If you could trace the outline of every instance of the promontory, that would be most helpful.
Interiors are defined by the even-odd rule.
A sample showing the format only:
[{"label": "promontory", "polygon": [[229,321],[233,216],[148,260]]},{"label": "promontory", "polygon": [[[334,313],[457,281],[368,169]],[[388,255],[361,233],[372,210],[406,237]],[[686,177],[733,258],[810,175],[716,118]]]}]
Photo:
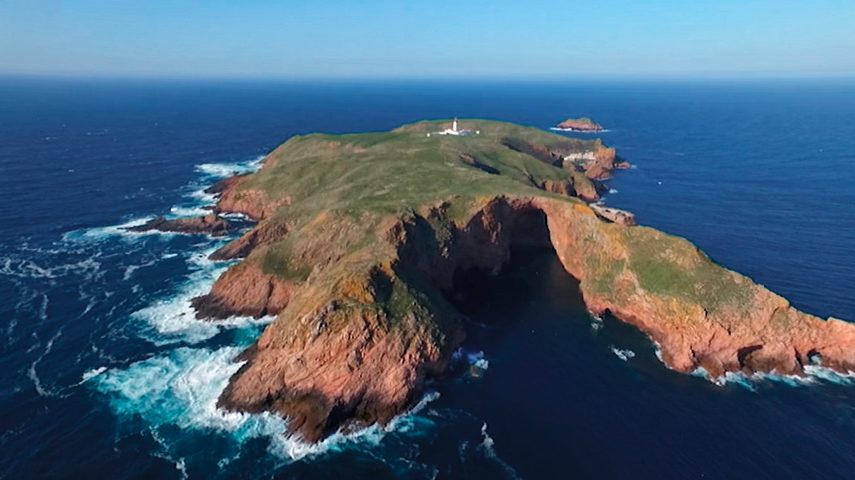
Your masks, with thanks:
[{"label": "promontory", "polygon": [[442,375],[466,335],[467,322],[448,299],[456,270],[476,268],[499,273],[517,243],[552,248],[568,274],[578,279],[583,300],[594,315],[611,315],[640,329],[660,346],[662,361],[673,370],[689,373],[701,368],[714,378],[730,372],[803,375],[811,365],[847,372],[855,367],[855,325],[837,319],[823,319],[795,310],[788,301],[744,276],[716,264],[689,241],[631,222],[587,203],[598,199],[598,183],[616,168],[615,151],[598,140],[581,140],[512,124],[481,120],[460,120],[460,130],[448,128],[451,122],[424,121],[385,132],[337,135],[315,134],[293,137],[270,153],[257,173],[230,178],[219,185],[216,213],[241,212],[258,222],[250,230],[212,255],[216,259],[241,259],[217,280],[210,293],[193,300],[199,317],[222,318],[234,315],[277,316],[253,345],[241,355],[242,365],[218,400],[221,408],[247,412],[272,411],[287,418],[290,432],[312,443],[338,431],[388,421],[417,402],[426,380]]}]

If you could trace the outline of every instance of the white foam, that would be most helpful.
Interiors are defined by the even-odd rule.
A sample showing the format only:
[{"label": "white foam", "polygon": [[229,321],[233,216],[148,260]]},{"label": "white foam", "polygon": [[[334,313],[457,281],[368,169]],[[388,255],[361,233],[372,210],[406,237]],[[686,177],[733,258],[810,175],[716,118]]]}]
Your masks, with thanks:
[{"label": "white foam", "polygon": [[270,451],[279,456],[286,459],[294,460],[331,451],[340,451],[351,445],[358,443],[362,446],[368,445],[377,445],[388,432],[395,431],[411,431],[417,421],[416,414],[420,412],[431,402],[439,398],[440,394],[434,390],[425,394],[413,408],[393,418],[385,427],[377,424],[346,434],[339,431],[319,442],[310,444],[297,439],[280,434],[274,436]]},{"label": "white foam", "polygon": [[388,431],[406,427],[413,414],[419,412],[440,394],[433,392],[426,394],[415,407],[405,414],[397,417],[385,427],[374,426],[349,434],[336,433],[321,442],[310,444],[286,435],[287,425],[281,417],[267,413],[255,414],[230,412],[217,408],[217,401],[232,375],[241,367],[242,363],[233,361],[241,349],[236,347],[225,347],[215,350],[181,347],[163,356],[158,356],[137,362],[124,369],[101,370],[89,377],[100,391],[109,395],[111,405],[118,414],[129,417],[141,417],[155,429],[165,425],[173,425],[183,429],[210,430],[227,433],[238,443],[263,436],[271,439],[269,452],[289,461],[332,450],[338,450],[353,442],[377,444]]},{"label": "white foam", "polygon": [[231,376],[242,365],[231,361],[241,349],[234,347],[227,347],[217,350],[185,348],[174,349],[168,356],[157,356],[135,363],[124,369],[112,369],[104,371],[95,377],[95,382],[99,390],[111,395],[111,404],[119,414],[139,415],[153,425],[173,424],[183,428],[202,428],[233,429],[241,423],[241,414],[225,412],[216,408],[216,401]]},{"label": "white foam", "polygon": [[841,373],[827,367],[812,365],[804,366],[804,375],[781,374],[775,371],[769,372],[756,372],[749,374],[741,372],[727,372],[723,375],[713,378],[703,367],[699,367],[691,374],[705,379],[719,386],[736,385],[756,392],[756,386],[763,382],[774,382],[794,387],[798,387],[826,383],[842,385],[855,385],[855,372]]},{"label": "white foam", "polygon": [[[64,240],[72,241],[89,240],[98,240],[116,236],[131,238],[146,235],[153,235],[174,236],[177,232],[165,232],[154,230],[140,232],[128,231],[128,228],[142,225],[156,217],[146,216],[141,218],[137,218],[115,225],[78,230],[66,233],[63,237]],[[208,176],[208,180],[228,177],[236,173],[249,173],[259,169],[265,157],[261,156],[247,162],[220,163],[208,163],[195,166],[196,170]],[[205,192],[209,185],[207,184],[185,195],[194,200],[188,204],[176,205],[170,208],[170,214],[179,217],[192,217],[208,215],[211,211],[202,207],[213,205],[216,199],[216,195]]]},{"label": "white foam", "polygon": [[605,326],[603,320],[601,316],[591,311],[587,311],[591,317],[591,321],[590,326],[594,333],[598,332],[600,330]]},{"label": "white foam", "polygon": [[158,346],[179,342],[194,343],[202,342],[215,336],[224,328],[240,328],[270,323],[276,317],[270,316],[259,318],[236,316],[221,320],[205,320],[196,318],[196,312],[192,305],[192,299],[208,293],[217,279],[233,262],[216,262],[209,259],[209,255],[224,244],[226,240],[219,240],[212,242],[203,242],[195,247],[208,247],[191,254],[186,260],[191,272],[183,283],[179,286],[178,290],[131,314],[131,317],[142,325],[141,336]]},{"label": "white foam", "polygon": [[211,210],[204,208],[204,204],[203,206],[174,206],[170,208],[170,214],[171,214],[177,217],[194,217],[205,216],[211,213]]},{"label": "white foam", "polygon": [[84,372],[81,379],[81,383],[86,382],[90,380],[107,371],[107,367],[101,366]]},{"label": "white foam", "polygon": [[195,167],[197,171],[209,176],[217,178],[226,178],[238,174],[250,173],[259,169],[265,156],[260,156],[252,160],[243,162],[221,163],[208,163],[200,164]]},{"label": "white foam", "polygon": [[6,275],[12,277],[35,279],[53,279],[70,274],[78,274],[90,277],[100,273],[101,263],[92,258],[88,258],[77,262],[61,264],[56,264],[49,267],[44,267],[32,260],[13,256],[0,258],[0,275]]},{"label": "white foam", "polygon": [[509,477],[515,479],[520,479],[522,478],[517,471],[506,462],[498,456],[495,450],[495,440],[487,433],[487,423],[483,422],[481,429],[482,441],[479,447],[484,453],[486,457],[498,463]]},{"label": "white foam", "polygon": [[246,220],[250,220],[250,219],[247,215],[242,213],[231,212],[229,213],[224,213],[220,215],[222,217],[228,219]]},{"label": "white foam", "polygon": [[614,188],[610,188],[608,192],[610,194],[616,194],[620,192],[618,190]]},{"label": "white foam", "polygon": [[131,278],[136,271],[137,270],[155,265],[158,261],[157,259],[153,259],[136,265],[130,265],[126,267],[123,276],[123,280],[127,281]]},{"label": "white foam", "polygon": [[486,371],[489,367],[489,361],[486,359],[482,358],[473,363],[473,367],[474,367],[482,371]]},{"label": "white foam", "polygon": [[144,329],[143,336],[156,345],[164,345],[177,342],[196,343],[212,338],[224,328],[244,327],[269,323],[275,318],[268,316],[256,319],[251,317],[237,316],[215,321],[196,318],[196,313],[191,303],[192,299],[205,294],[210,291],[216,279],[226,270],[226,266],[217,265],[207,259],[207,252],[195,255],[187,261],[203,267],[191,274],[176,294],[160,299],[151,305],[132,313],[132,317],[148,326]]},{"label": "white foam", "polygon": [[147,215],[146,217],[136,218],[119,224],[102,227],[96,227],[68,232],[63,235],[63,240],[72,242],[87,241],[97,241],[106,239],[112,237],[123,237],[129,239],[137,238],[143,236],[157,235],[169,237],[176,234],[173,232],[164,232],[156,230],[140,231],[130,231],[129,228],[143,225],[156,217]]},{"label": "white foam", "polygon": [[628,361],[630,359],[635,357],[635,352],[631,350],[627,349],[619,349],[613,346],[612,345],[611,349],[614,354],[620,359],[624,361]]},{"label": "white foam", "polygon": [[[58,338],[62,335],[64,327],[60,327],[52,337],[46,342],[45,347],[41,354],[33,361],[28,369],[28,377],[32,380],[35,389],[38,394],[43,397],[52,397],[63,396],[60,392],[51,390],[43,385],[36,369],[38,365],[52,350],[54,344]],[[34,332],[34,338],[38,339]],[[47,301],[47,297],[45,295],[45,302]]]}]

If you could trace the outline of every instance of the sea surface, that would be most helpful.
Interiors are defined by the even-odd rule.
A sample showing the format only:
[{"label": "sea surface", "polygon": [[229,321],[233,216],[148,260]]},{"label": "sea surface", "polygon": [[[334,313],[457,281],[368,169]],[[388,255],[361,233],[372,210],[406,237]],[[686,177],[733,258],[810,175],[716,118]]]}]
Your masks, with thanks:
[{"label": "sea surface", "polygon": [[205,256],[227,240],[199,235],[127,233],[123,228],[156,216],[198,216],[213,199],[202,190],[220,178],[257,168],[261,157],[290,136],[311,132],[358,132],[382,130],[426,118],[475,117],[507,120],[546,129],[569,116],[591,116],[609,129],[599,135],[635,166],[610,181],[606,204],[634,211],[640,222],[692,240],[718,262],[752,277],[808,312],[855,321],[855,81],[652,82],[218,82],[0,78],[0,371],[0,478],[470,478],[474,479],[633,478],[852,478],[855,474],[855,379],[822,373],[801,381],[783,377],[729,378],[723,383],[667,370],[657,358],[656,347],[637,331],[610,318],[592,319],[580,301],[578,287],[548,251],[515,253],[502,275],[462,278],[462,307],[472,319],[471,333],[452,374],[431,384],[419,405],[384,429],[376,428],[309,446],[283,436],[284,422],[275,416],[228,413],[215,409],[216,398],[238,367],[233,358],[256,338],[270,319],[235,318],[216,323],[195,320],[188,300],[206,291],[228,264],[211,262]]}]

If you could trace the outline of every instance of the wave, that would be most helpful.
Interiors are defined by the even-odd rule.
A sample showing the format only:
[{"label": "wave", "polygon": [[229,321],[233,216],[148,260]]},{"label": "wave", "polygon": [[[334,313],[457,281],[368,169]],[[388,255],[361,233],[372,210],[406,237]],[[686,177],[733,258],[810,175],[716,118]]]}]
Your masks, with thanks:
[{"label": "wave", "polygon": [[[107,396],[112,410],[123,419],[142,418],[150,425],[155,435],[172,427],[187,430],[224,434],[239,447],[252,439],[263,437],[269,438],[269,452],[287,461],[297,460],[304,457],[344,449],[351,445],[377,444],[388,431],[405,430],[412,425],[412,417],[440,395],[435,392],[428,393],[406,414],[397,417],[385,427],[375,425],[350,434],[336,433],[319,443],[309,444],[287,435],[287,422],[279,416],[265,412],[258,414],[225,411],[217,407],[217,401],[231,377],[244,363],[233,361],[243,348],[228,346],[217,349],[205,349],[182,347],[163,355],[139,361],[121,369],[95,369],[84,374],[84,381],[88,381],[99,391]],[[159,438],[166,448],[170,448],[170,442],[164,438]]]},{"label": "wave", "polygon": [[628,361],[630,359],[635,357],[635,352],[631,350],[627,349],[619,349],[616,347],[612,346],[611,351],[620,359],[624,361]]},{"label": "wave", "polygon": [[159,258],[146,261],[139,264],[129,265],[126,267],[122,277],[125,281],[129,280],[137,270],[149,267],[156,265],[160,261],[166,258],[166,255]]},{"label": "wave", "polygon": [[146,231],[130,231],[129,228],[133,227],[140,226],[154,219],[156,217],[151,215],[132,219],[115,225],[74,230],[66,233],[62,236],[63,241],[70,242],[101,241],[114,237],[123,237],[127,239],[137,238],[143,236],[153,236],[160,235],[168,237],[176,235],[171,232],[163,232],[154,230]]},{"label": "wave", "polygon": [[[197,165],[196,170],[204,174],[203,184],[185,195],[193,202],[175,205],[170,208],[170,216],[181,217],[188,217],[203,216],[212,212],[206,208],[211,206],[215,203],[216,195],[204,191],[209,187],[212,180],[229,177],[235,174],[250,173],[259,169],[265,156],[260,156],[248,161],[228,163],[208,163]],[[80,241],[103,240],[107,238],[117,236],[131,239],[139,236],[154,235],[169,237],[176,236],[177,232],[165,232],[154,230],[141,232],[129,231],[128,228],[142,225],[155,218],[154,214],[133,219],[114,225],[76,230],[63,234],[63,240],[70,241]]]},{"label": "wave", "polygon": [[107,367],[101,366],[88,370],[84,372],[81,378],[81,384],[88,381],[107,371]]},{"label": "wave", "polygon": [[258,170],[261,166],[263,161],[266,156],[262,155],[248,161],[227,163],[207,163],[196,165],[195,170],[209,177],[218,178],[225,178],[236,175],[248,173]]},{"label": "wave", "polygon": [[699,367],[691,374],[703,378],[719,386],[724,386],[729,384],[738,386],[756,392],[756,387],[763,382],[772,382],[794,387],[814,385],[821,383],[843,385],[855,385],[855,372],[842,373],[826,367],[809,365],[804,367],[804,375],[782,374],[775,372],[757,372],[749,374],[741,372],[727,372],[723,375],[716,377],[711,376],[703,367]]},{"label": "wave", "polygon": [[178,291],[146,307],[131,313],[132,318],[142,322],[143,326],[140,332],[145,339],[159,346],[180,342],[191,343],[198,343],[214,337],[224,328],[246,327],[266,324],[272,321],[274,317],[270,316],[259,318],[237,316],[222,320],[210,320],[198,319],[191,303],[193,298],[209,293],[216,279],[228,268],[229,263],[211,261],[207,256],[221,246],[223,242],[215,242],[213,246],[193,254],[187,260],[188,265],[195,270],[181,286]]},{"label": "wave", "polygon": [[205,204],[201,206],[174,206],[170,208],[170,214],[176,217],[194,217],[205,216],[211,214],[212,210],[205,208]]},{"label": "wave", "polygon": [[595,333],[602,329],[605,325],[602,316],[590,311],[588,311],[589,316],[591,317],[591,321],[590,325],[593,332]]},{"label": "wave", "polygon": [[418,403],[408,411],[394,417],[385,427],[377,424],[346,434],[339,431],[319,442],[312,444],[307,443],[293,437],[287,436],[280,433],[272,437],[270,452],[288,460],[298,460],[302,458],[326,453],[342,451],[350,447],[357,446],[362,447],[379,445],[380,441],[390,432],[407,432],[415,430],[420,423],[417,414],[424,410],[429,403],[439,398],[440,394],[432,390],[421,397]]}]

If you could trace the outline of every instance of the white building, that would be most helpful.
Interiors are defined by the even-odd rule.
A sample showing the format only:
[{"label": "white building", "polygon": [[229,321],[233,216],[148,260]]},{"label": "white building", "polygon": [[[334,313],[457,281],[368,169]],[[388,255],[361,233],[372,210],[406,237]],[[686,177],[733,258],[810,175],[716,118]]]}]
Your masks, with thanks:
[{"label": "white building", "polygon": [[[475,134],[479,134],[481,131],[475,131],[463,129],[459,129],[459,122],[456,116],[453,120],[451,127],[446,129],[439,132],[435,132],[437,135],[442,135],[465,136]],[[428,133],[427,136],[430,137],[432,133]]]}]

